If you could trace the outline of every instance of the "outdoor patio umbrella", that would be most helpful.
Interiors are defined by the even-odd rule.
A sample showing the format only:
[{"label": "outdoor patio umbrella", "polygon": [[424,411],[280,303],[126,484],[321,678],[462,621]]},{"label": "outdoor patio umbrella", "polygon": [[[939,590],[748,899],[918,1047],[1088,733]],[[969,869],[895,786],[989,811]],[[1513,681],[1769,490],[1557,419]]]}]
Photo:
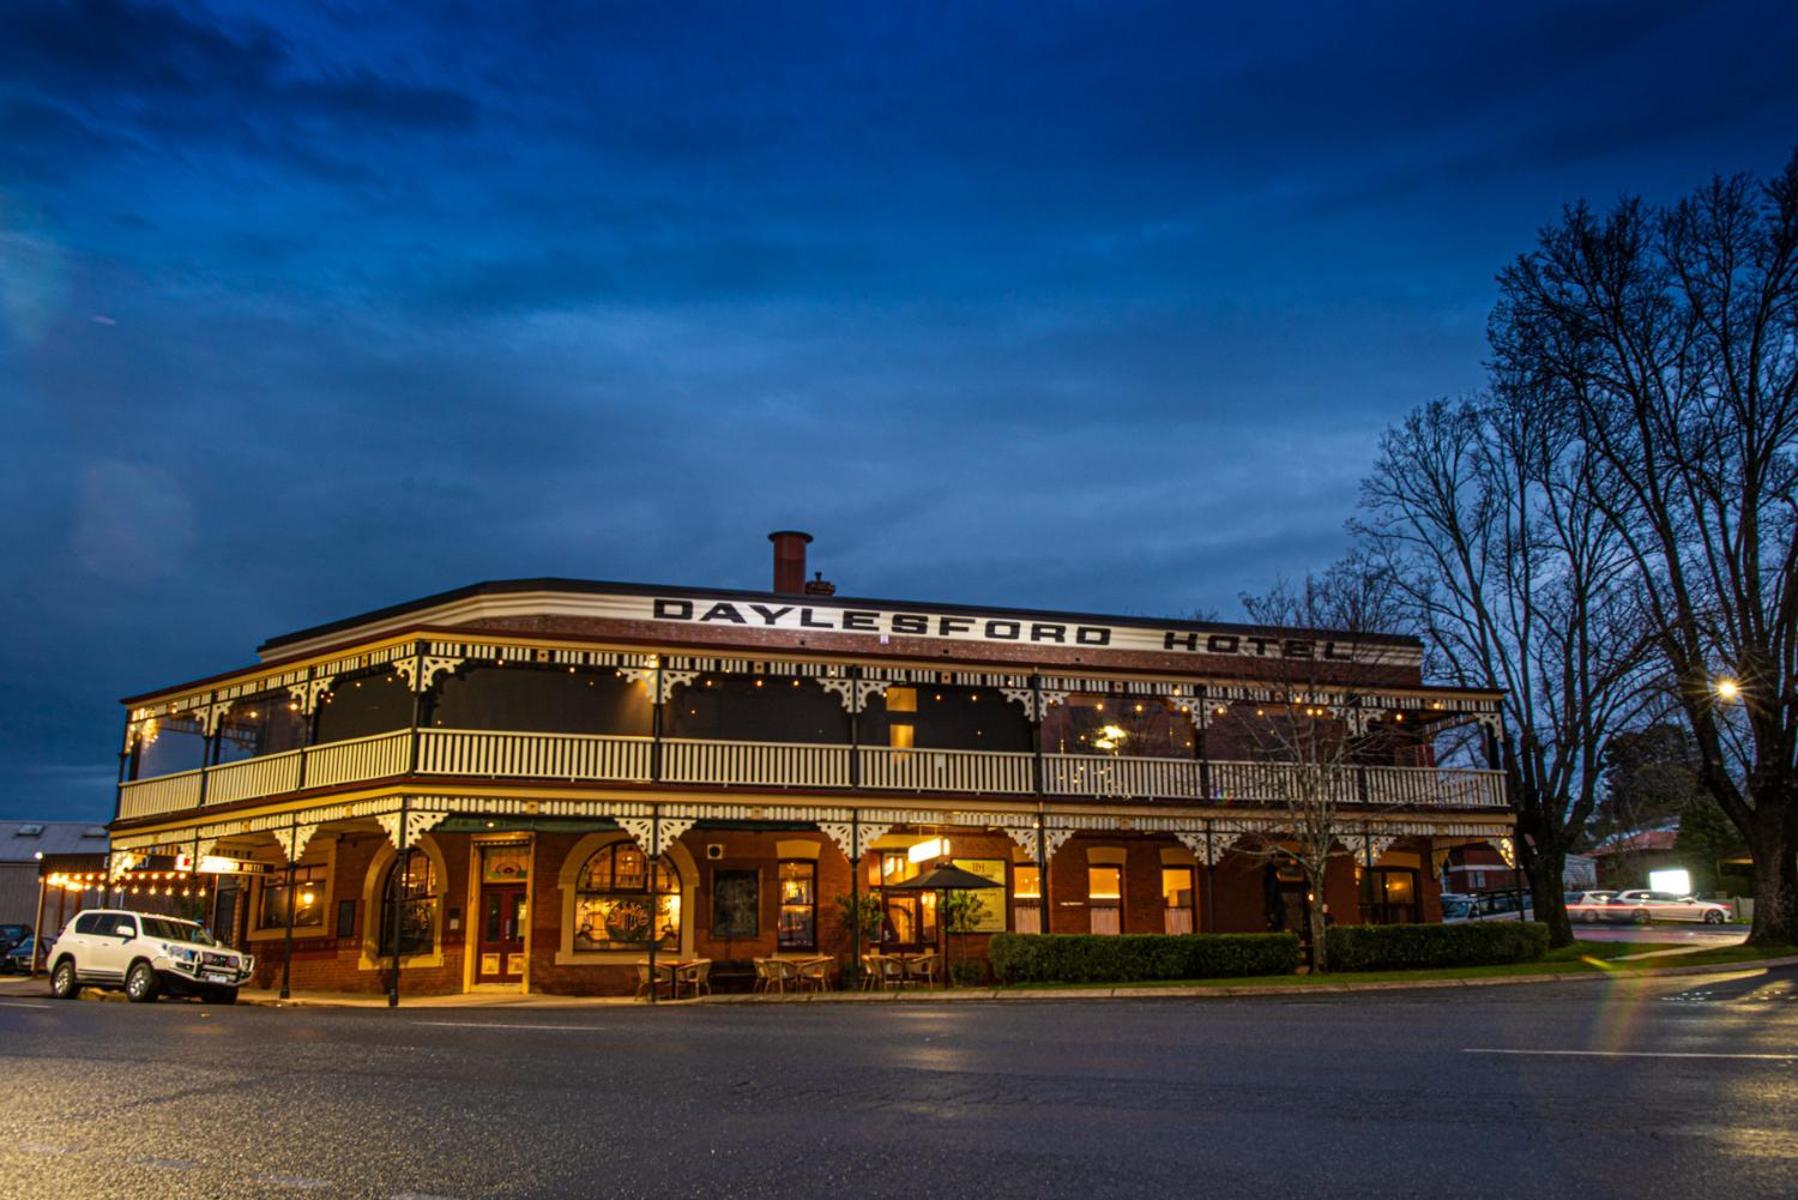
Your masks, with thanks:
[{"label": "outdoor patio umbrella", "polygon": [[1003,884],[945,862],[913,879],[890,886],[890,890],[921,891],[936,891],[939,895],[937,926],[944,945],[943,961],[945,989],[949,987],[949,967],[946,893],[953,891],[967,891],[998,888],[1003,888]]}]

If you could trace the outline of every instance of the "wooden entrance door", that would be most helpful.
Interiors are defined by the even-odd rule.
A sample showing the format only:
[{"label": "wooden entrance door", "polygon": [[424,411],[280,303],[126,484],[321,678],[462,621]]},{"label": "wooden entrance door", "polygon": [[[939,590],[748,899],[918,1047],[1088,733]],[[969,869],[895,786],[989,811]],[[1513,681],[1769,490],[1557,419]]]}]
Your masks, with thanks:
[{"label": "wooden entrance door", "polygon": [[524,923],[526,912],[526,889],[524,885],[504,885],[484,884],[481,891],[481,909],[478,936],[476,982],[513,983],[522,981],[525,961]]}]

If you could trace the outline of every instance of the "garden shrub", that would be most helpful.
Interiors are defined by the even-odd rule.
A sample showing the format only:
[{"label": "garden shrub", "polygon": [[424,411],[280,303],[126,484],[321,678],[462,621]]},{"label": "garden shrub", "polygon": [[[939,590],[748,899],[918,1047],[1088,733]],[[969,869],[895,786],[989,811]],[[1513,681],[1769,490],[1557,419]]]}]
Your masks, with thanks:
[{"label": "garden shrub", "polygon": [[1540,922],[1487,921],[1442,925],[1336,926],[1326,930],[1327,963],[1332,972],[1420,969],[1524,963],[1540,960],[1548,948],[1548,927]]},{"label": "garden shrub", "polygon": [[994,934],[989,945],[989,959],[994,976],[1002,983],[1089,982],[1127,982],[1291,974],[1300,962],[1299,939],[1292,933],[1263,934],[1129,935],[1054,934],[1048,935]]}]

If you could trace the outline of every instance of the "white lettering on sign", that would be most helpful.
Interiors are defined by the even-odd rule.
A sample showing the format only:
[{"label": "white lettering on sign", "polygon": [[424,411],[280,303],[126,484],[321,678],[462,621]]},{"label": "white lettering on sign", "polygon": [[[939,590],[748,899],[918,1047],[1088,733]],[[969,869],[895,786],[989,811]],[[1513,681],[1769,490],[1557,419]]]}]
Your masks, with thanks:
[{"label": "white lettering on sign", "polygon": [[844,607],[801,602],[777,604],[699,598],[645,597],[652,619],[669,623],[801,631],[812,630],[875,635],[883,641],[892,636],[924,637],[959,641],[1015,643],[1234,657],[1325,660],[1347,662],[1405,662],[1417,656],[1401,647],[1360,644],[1344,639],[1286,636],[1274,631],[1247,633],[1031,620],[1021,618]]}]

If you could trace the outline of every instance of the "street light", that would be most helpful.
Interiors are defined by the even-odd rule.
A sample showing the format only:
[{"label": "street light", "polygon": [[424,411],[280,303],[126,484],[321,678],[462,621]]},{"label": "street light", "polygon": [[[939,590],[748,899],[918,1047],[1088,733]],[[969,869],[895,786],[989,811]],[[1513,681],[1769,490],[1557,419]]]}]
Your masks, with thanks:
[{"label": "street light", "polygon": [[1724,676],[1715,679],[1713,686],[1718,698],[1727,703],[1734,703],[1740,699],[1741,690],[1739,682],[1731,677]]}]

